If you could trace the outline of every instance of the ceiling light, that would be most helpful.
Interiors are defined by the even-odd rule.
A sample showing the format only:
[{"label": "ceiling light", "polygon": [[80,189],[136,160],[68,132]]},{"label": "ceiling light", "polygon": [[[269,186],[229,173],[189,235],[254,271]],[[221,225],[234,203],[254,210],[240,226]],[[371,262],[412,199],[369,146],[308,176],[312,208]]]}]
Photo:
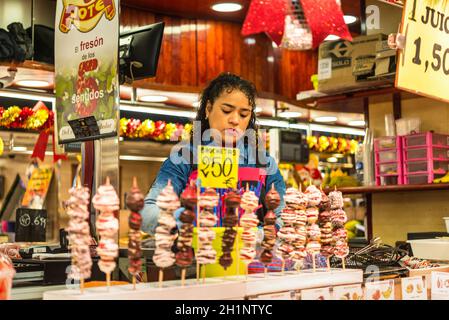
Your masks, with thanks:
[{"label": "ceiling light", "polygon": [[19,146],[15,146],[11,149],[14,151],[20,152],[27,151],[27,149],[28,148]]},{"label": "ceiling light", "polygon": [[310,130],[312,131],[335,133],[353,135],[361,136],[365,136],[365,130],[361,129],[357,129],[348,127],[333,126],[329,126],[316,124],[310,124]]},{"label": "ceiling light", "polygon": [[338,161],[339,160],[335,157],[329,157],[328,159],[327,157],[327,162],[333,163],[337,163]]},{"label": "ceiling light", "polygon": [[278,114],[279,117],[286,118],[297,118],[301,116],[302,114],[301,112],[287,111],[283,111]]},{"label": "ceiling light", "polygon": [[40,94],[39,95],[31,94],[20,93],[11,91],[3,90],[0,91],[0,96],[2,97],[6,97],[18,99],[33,100],[38,101],[42,101],[54,103],[55,102],[55,98],[51,96],[44,96]]},{"label": "ceiling light", "polygon": [[358,20],[357,19],[355,16],[349,15],[344,15],[344,19],[345,23],[349,25],[350,24],[354,23]]},{"label": "ceiling light", "polygon": [[15,82],[15,84],[18,86],[36,88],[44,88],[49,86],[49,82],[48,81],[40,80],[20,80]]},{"label": "ceiling light", "polygon": [[196,112],[168,109],[164,109],[152,107],[145,107],[130,105],[122,105],[124,104],[120,105],[120,111],[138,112],[139,113],[153,114],[169,116],[181,117],[186,118],[192,118],[192,119],[196,117]]},{"label": "ceiling light", "polygon": [[353,121],[350,121],[348,124],[348,125],[353,126],[357,126],[364,127],[366,124],[367,123],[363,120],[357,120]]},{"label": "ceiling light", "polygon": [[254,45],[256,42],[257,41],[253,38],[245,38],[244,41],[247,45]]},{"label": "ceiling light", "polygon": [[335,35],[328,35],[325,39],[325,41],[332,41],[340,39],[340,37]]},{"label": "ceiling light", "polygon": [[167,159],[166,158],[160,157],[148,157],[142,156],[124,155],[120,155],[119,158],[120,160],[133,161],[148,161],[159,162],[163,162]]},{"label": "ceiling light", "polygon": [[168,97],[160,95],[146,95],[139,97],[139,101],[146,102],[164,102],[168,100]]},{"label": "ceiling light", "polygon": [[344,158],[344,155],[342,154],[336,153],[338,154],[333,154],[332,157],[339,158]]},{"label": "ceiling light", "polygon": [[267,119],[260,119],[257,121],[260,126],[276,127],[285,128],[289,128],[289,123],[286,121],[282,121]]},{"label": "ceiling light", "polygon": [[318,117],[313,120],[316,122],[325,123],[329,123],[337,121],[337,117],[331,116],[321,116],[323,117]]},{"label": "ceiling light", "polygon": [[242,9],[242,5],[238,3],[218,3],[211,6],[212,10],[219,12],[234,12],[238,11]]},{"label": "ceiling light", "polygon": [[274,61],[274,57],[272,56],[268,56],[267,59],[268,62],[273,63]]}]

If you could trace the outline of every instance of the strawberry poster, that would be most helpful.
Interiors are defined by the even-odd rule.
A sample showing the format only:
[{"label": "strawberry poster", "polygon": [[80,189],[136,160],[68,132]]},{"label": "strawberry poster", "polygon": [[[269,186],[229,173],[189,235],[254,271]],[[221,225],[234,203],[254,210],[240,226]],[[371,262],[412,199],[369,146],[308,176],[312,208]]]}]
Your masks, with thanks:
[{"label": "strawberry poster", "polygon": [[119,9],[119,0],[57,0],[55,24],[55,63],[56,127],[59,143],[90,140],[117,135],[119,98],[118,75]]}]

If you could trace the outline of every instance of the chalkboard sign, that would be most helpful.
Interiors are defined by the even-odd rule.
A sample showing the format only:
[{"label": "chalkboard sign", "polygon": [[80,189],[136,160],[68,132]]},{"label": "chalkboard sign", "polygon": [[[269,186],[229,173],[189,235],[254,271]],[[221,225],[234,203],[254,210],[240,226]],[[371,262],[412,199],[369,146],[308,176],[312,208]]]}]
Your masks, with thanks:
[{"label": "chalkboard sign", "polygon": [[39,210],[41,209],[18,208],[16,211],[16,227],[15,242],[45,242],[46,240],[47,211],[45,209]]}]

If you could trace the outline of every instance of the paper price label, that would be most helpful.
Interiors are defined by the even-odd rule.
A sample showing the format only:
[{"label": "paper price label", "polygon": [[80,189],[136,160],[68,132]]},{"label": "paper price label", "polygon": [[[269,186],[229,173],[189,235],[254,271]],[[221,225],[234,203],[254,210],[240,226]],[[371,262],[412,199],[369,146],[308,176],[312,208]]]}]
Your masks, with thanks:
[{"label": "paper price label", "polygon": [[432,272],[431,275],[431,294],[432,300],[448,300],[449,298],[449,273],[443,272]]},{"label": "paper price label", "polygon": [[199,157],[198,162],[198,177],[201,181],[201,185],[204,187],[221,188],[225,189],[230,188],[236,188],[238,180],[238,171],[239,149],[233,148],[222,148],[218,147],[198,146],[198,153]]},{"label": "paper price label", "polygon": [[333,288],[333,300],[363,300],[363,290],[360,284],[358,285],[342,286],[338,286]]},{"label": "paper price label", "polygon": [[365,284],[366,292],[365,296],[366,300],[395,300],[395,296],[394,291],[395,289],[394,284],[394,280],[387,280],[383,281],[367,282]]},{"label": "paper price label", "polygon": [[423,277],[417,276],[419,277],[414,277],[404,278],[401,280],[402,300],[427,300],[427,289],[425,281],[423,281]]},{"label": "paper price label", "polygon": [[404,50],[400,51],[396,82],[396,86],[405,90],[446,101],[449,101],[449,91],[446,90],[449,77],[449,6],[447,6],[446,1],[430,1],[408,0],[405,4],[402,21],[402,28],[401,33],[406,37]]}]

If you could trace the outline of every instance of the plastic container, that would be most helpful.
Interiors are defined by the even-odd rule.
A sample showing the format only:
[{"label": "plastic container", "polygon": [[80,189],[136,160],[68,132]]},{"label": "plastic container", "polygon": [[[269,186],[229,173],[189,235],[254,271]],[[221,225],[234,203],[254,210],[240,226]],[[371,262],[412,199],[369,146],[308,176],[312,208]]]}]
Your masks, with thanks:
[{"label": "plastic container", "polygon": [[410,174],[404,175],[404,184],[408,185],[423,184],[432,184],[434,179],[444,176],[444,174],[424,173],[422,174]]},{"label": "plastic container", "polygon": [[396,134],[399,136],[403,136],[412,134],[416,134],[421,132],[421,120],[418,118],[403,118],[395,121],[396,123]]},{"label": "plastic container", "polygon": [[414,162],[405,162],[404,167],[404,172],[405,174],[421,172],[431,172],[439,174],[445,174],[449,169],[449,161],[416,161]]},{"label": "plastic container", "polygon": [[0,300],[9,300],[11,295],[11,291],[13,278],[15,274],[15,271],[12,263],[10,259],[6,255],[0,254]]},{"label": "plastic container", "polygon": [[381,151],[377,153],[376,154],[376,163],[378,163],[395,162],[399,161],[398,157],[398,153],[395,149],[394,151]]},{"label": "plastic container", "polygon": [[387,164],[379,165],[379,171],[380,175],[398,175],[400,171],[398,168],[401,165],[398,163],[395,163],[391,164]]},{"label": "plastic container", "polygon": [[449,135],[438,134],[430,132],[425,132],[427,133],[419,134],[407,135],[403,137],[403,142],[404,147],[423,146],[449,146]]},{"label": "plastic container", "polygon": [[396,136],[390,137],[382,137],[374,139],[374,141],[375,151],[379,151],[387,149],[397,149],[399,146],[401,141],[401,137],[394,137]]},{"label": "plastic container", "polygon": [[443,217],[443,218],[445,222],[446,228],[446,232],[449,233],[449,217]]},{"label": "plastic container", "polygon": [[449,240],[441,239],[422,239],[420,240],[408,240],[407,242],[411,244],[411,247],[413,252],[413,256],[418,258],[425,259],[443,261],[449,261]]},{"label": "plastic container", "polygon": [[449,160],[449,149],[447,148],[434,147],[432,148],[406,148],[404,151],[404,159],[405,161],[416,160],[426,160],[430,159],[437,160]]},{"label": "plastic container", "polygon": [[394,176],[381,176],[378,178],[379,182],[377,185],[385,186],[390,185],[394,185],[403,184],[401,183],[400,182],[400,176],[396,175],[392,175]]}]

